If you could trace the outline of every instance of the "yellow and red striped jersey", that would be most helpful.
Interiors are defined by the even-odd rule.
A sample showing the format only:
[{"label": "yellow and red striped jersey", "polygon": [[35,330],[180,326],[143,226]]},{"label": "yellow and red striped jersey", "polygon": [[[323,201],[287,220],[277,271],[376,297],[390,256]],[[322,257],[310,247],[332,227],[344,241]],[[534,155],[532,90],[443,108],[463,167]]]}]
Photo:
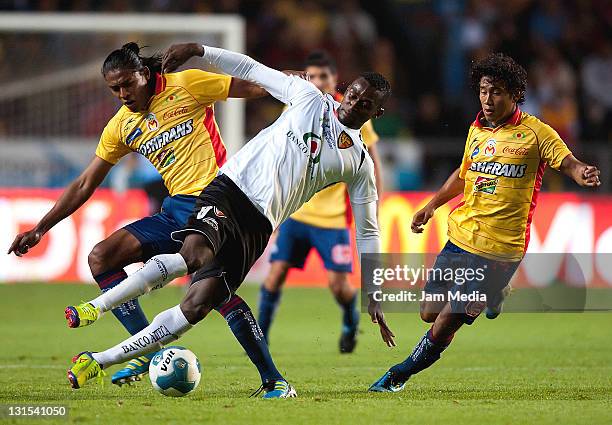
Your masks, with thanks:
[{"label": "yellow and red striped jersey", "polygon": [[448,227],[448,238],[458,246],[472,253],[497,260],[513,261],[521,259],[528,246],[530,226],[546,165],[558,170],[564,158],[571,153],[556,131],[535,117],[523,112],[518,107],[513,115],[503,124],[493,129],[483,126],[482,110],[470,127],[460,169],[460,176],[465,182],[463,202],[449,214]]},{"label": "yellow and red striped jersey", "polygon": [[231,82],[231,77],[193,69],[156,76],[155,95],[154,93],[147,113],[133,112],[123,105],[105,127],[96,150],[96,155],[108,162],[114,164],[122,157],[131,152],[138,152],[147,158],[159,171],[170,194],[198,195],[214,178],[226,159],[226,153],[214,115],[214,101],[227,99]]}]

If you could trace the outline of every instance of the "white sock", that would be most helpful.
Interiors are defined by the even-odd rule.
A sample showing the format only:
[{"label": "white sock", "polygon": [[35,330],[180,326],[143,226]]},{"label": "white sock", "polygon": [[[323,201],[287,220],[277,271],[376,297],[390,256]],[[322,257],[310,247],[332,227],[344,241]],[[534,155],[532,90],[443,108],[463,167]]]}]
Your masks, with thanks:
[{"label": "white sock", "polygon": [[146,262],[143,267],[125,279],[119,284],[89,302],[103,312],[114,309],[124,303],[151,291],[162,287],[176,278],[187,274],[187,266],[182,256],[178,253],[174,254],[164,254],[155,256]]},{"label": "white sock", "polygon": [[103,352],[93,353],[93,358],[101,365],[106,368],[112,365],[122,363],[128,360],[141,356],[150,352],[160,350],[162,346],[178,339],[186,332],[193,327],[187,320],[180,308],[180,304],[158,314],[153,320],[151,324],[141,331],[113,347]]}]

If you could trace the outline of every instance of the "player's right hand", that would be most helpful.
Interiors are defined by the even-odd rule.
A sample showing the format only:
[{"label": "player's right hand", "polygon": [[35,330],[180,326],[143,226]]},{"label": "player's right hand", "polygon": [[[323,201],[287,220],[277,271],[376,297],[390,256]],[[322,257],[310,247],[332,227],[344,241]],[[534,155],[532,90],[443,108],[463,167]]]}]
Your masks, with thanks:
[{"label": "player's right hand", "polygon": [[39,243],[43,235],[43,232],[33,229],[26,232],[18,234],[11,245],[7,253],[8,254],[14,253],[16,256],[20,257],[27,253],[29,249],[33,247]]},{"label": "player's right hand", "polygon": [[413,218],[411,225],[411,229],[413,233],[423,233],[423,226],[433,217],[435,209],[431,206],[427,205],[416,213]]},{"label": "player's right hand", "polygon": [[174,44],[162,55],[162,73],[166,73],[174,71],[192,57],[197,56],[203,56],[204,52],[203,46],[197,43],[185,43],[181,44]]}]

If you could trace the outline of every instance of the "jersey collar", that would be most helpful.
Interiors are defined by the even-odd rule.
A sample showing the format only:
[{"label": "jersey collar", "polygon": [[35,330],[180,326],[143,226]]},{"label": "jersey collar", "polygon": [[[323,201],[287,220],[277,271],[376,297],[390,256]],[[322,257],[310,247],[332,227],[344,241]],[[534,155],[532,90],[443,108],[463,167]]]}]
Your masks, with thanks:
[{"label": "jersey collar", "polygon": [[166,78],[160,74],[156,72],[155,79],[156,77],[155,91],[155,95],[159,94],[160,93],[165,89],[166,85]]},{"label": "jersey collar", "polygon": [[[522,113],[520,109],[517,104],[517,106],[514,112],[504,123],[497,126],[493,131],[498,131],[496,130],[500,128],[507,124],[515,126],[520,124],[521,120]],[[484,127],[482,123],[484,119],[483,111],[481,109],[478,113],[476,118],[472,124],[474,127],[481,128],[490,128],[488,127]]]}]

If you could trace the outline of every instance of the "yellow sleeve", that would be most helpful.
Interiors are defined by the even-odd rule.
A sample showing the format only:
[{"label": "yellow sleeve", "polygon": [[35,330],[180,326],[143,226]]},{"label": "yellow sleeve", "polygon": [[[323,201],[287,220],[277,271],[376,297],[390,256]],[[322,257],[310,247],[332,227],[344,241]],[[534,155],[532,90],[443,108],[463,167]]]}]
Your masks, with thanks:
[{"label": "yellow sleeve", "polygon": [[471,159],[470,152],[475,147],[471,144],[470,140],[473,128],[474,127],[470,127],[466,141],[462,161],[460,167],[459,176],[461,179],[465,179],[465,176],[472,163]]},{"label": "yellow sleeve", "polygon": [[190,69],[174,74],[168,74],[168,85],[174,85],[181,86],[187,90],[199,103],[207,105],[211,104],[219,100],[226,100],[229,94],[232,77],[227,75],[217,74],[204,71],[197,69]]},{"label": "yellow sleeve", "polygon": [[363,141],[368,148],[378,142],[379,137],[374,128],[371,120],[368,120],[361,128],[361,133]]},{"label": "yellow sleeve", "polygon": [[103,130],[95,155],[112,164],[116,164],[121,158],[131,152],[130,148],[122,141],[120,129],[120,121],[116,115],[108,123]]},{"label": "yellow sleeve", "polygon": [[570,150],[553,128],[546,124],[542,123],[540,131],[538,132],[539,148],[540,157],[544,161],[551,167],[556,170],[560,170],[559,169],[563,160],[567,155],[571,154]]}]

